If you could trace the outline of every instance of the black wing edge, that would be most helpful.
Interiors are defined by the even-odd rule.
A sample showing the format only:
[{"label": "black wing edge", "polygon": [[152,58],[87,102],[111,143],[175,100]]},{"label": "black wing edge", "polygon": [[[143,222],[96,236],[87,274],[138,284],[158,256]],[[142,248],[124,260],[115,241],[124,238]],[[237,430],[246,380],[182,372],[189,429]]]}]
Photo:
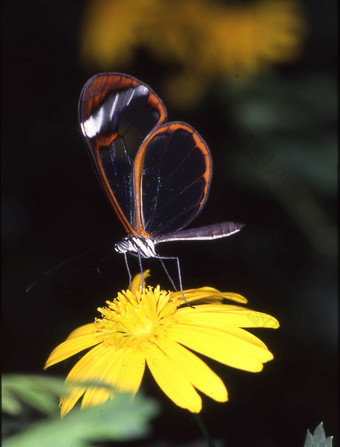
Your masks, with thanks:
[{"label": "black wing edge", "polygon": [[165,242],[185,240],[212,240],[229,236],[238,232],[246,225],[238,223],[230,222],[223,222],[191,229],[179,230],[181,231],[166,234],[155,239],[155,243],[160,243]]}]

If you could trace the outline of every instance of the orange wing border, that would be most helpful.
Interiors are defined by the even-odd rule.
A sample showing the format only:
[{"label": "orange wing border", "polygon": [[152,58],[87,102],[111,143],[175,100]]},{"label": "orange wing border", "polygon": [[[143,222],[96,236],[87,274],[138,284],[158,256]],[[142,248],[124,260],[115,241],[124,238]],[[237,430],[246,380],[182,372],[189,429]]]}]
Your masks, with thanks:
[{"label": "orange wing border", "polygon": [[[128,75],[112,72],[100,73],[90,78],[84,86],[80,96],[79,105],[79,119],[80,123],[91,116],[93,110],[97,109],[105,99],[107,95],[114,91],[118,91],[126,88],[137,87],[141,85],[145,86],[149,90],[147,103],[159,112],[159,118],[151,132],[166,120],[167,115],[165,106],[161,100],[149,86]],[[119,136],[117,132],[113,132],[108,135],[101,135],[97,136],[92,144],[87,141],[89,137],[85,137],[87,145],[92,156],[92,160],[98,179],[106,194],[110,203],[126,231],[136,236],[138,233],[138,228],[133,228],[122,210],[105,174],[100,157],[100,148],[105,145],[109,145]],[[134,195],[135,189],[134,187],[133,196],[135,215],[141,212],[135,209],[138,205],[138,201]],[[82,111],[86,117],[81,116]],[[135,164],[135,160],[133,160],[133,167]],[[80,108],[85,105],[84,109]]]},{"label": "orange wing border", "polygon": [[201,152],[205,161],[205,170],[202,176],[205,182],[203,196],[200,202],[198,211],[193,216],[188,223],[189,224],[197,215],[202,209],[207,199],[211,182],[212,174],[212,160],[209,148],[203,139],[193,127],[186,123],[178,121],[162,124],[150,134],[147,137],[143,142],[137,154],[135,159],[133,176],[134,182],[134,195],[136,202],[135,206],[136,211],[135,220],[135,227],[137,234],[143,237],[153,237],[144,229],[144,224],[142,196],[142,187],[143,167],[146,153],[150,141],[156,136],[163,133],[173,134],[177,130],[182,129],[191,133],[195,142],[196,146]]}]

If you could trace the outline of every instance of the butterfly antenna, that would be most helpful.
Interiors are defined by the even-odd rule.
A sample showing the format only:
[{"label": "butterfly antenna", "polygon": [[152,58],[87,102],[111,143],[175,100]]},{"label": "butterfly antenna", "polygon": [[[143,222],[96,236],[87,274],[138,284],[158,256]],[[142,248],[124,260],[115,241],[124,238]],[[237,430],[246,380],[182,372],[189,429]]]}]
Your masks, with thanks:
[{"label": "butterfly antenna", "polygon": [[68,264],[77,259],[83,256],[85,256],[94,252],[107,245],[108,244],[103,244],[98,247],[89,250],[81,254],[76,255],[66,260],[51,268],[46,271],[38,278],[26,288],[26,293],[28,293],[41,281],[46,277],[47,277],[57,270],[63,266]]},{"label": "butterfly antenna", "polygon": [[96,270],[99,275],[101,275],[101,264],[103,264],[103,262],[112,257],[112,254],[108,256],[103,258],[103,259],[100,260],[97,266]]},{"label": "butterfly antenna", "polygon": [[131,290],[132,277],[128,262],[127,258],[127,254],[128,253],[124,252],[124,257],[125,263],[127,270],[129,278],[129,289]]}]

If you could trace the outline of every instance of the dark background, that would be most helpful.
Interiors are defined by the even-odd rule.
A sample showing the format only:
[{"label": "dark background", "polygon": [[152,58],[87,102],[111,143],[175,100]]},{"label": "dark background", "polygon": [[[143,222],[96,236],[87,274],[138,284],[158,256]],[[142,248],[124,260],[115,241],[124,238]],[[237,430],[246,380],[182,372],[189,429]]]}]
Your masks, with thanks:
[{"label": "dark background", "polygon": [[[315,0],[304,3],[310,31],[302,55],[296,63],[277,67],[268,74],[259,76],[240,92],[227,83],[216,82],[195,109],[185,111],[168,107],[169,119],[186,121],[198,129],[210,146],[214,163],[214,174],[208,204],[195,222],[197,226],[225,220],[245,223],[246,227],[238,235],[215,242],[190,242],[159,247],[160,254],[180,256],[184,288],[208,285],[242,294],[248,298],[250,307],[274,315],[282,325],[277,331],[261,329],[253,332],[265,341],[275,357],[259,375],[243,372],[208,361],[225,381],[231,400],[223,405],[204,398],[203,416],[211,433],[231,446],[302,446],[306,431],[323,421],[327,435],[336,435],[336,209],[335,62],[335,1],[321,6]],[[83,68],[79,61],[79,30],[85,2],[49,1],[3,1],[2,22],[2,212],[3,368],[5,372],[40,373],[50,351],[76,327],[92,320],[98,306],[128,284],[123,256],[112,253],[113,244],[125,234],[98,185],[80,133],[77,116],[77,103],[82,86],[97,70]],[[159,397],[164,410],[154,424],[154,435],[142,445],[178,445],[200,437],[189,413],[177,408],[161,394],[147,376],[144,388],[146,394]],[[141,49],[128,73],[151,85],[162,98],[161,81],[168,69]],[[170,287],[154,259],[144,263],[152,269],[151,283]],[[41,278],[28,294],[24,289],[49,269],[75,256],[73,260]],[[258,106],[260,125],[250,118],[253,104]],[[67,362],[53,371],[66,375],[72,362]],[[132,261],[132,267],[136,273],[138,266]],[[118,65],[109,70],[122,71]]]}]

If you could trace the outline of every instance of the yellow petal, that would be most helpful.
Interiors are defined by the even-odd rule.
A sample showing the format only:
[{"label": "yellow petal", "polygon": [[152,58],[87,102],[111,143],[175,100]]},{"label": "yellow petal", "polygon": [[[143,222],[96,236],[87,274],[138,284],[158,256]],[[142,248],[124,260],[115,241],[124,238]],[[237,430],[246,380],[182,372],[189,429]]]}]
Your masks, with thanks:
[{"label": "yellow petal", "polygon": [[86,408],[84,407],[99,405],[103,404],[109,399],[111,395],[111,391],[107,388],[91,387],[87,389],[85,393],[81,404],[81,408]]},{"label": "yellow petal", "polygon": [[[217,322],[214,324],[203,324],[205,325],[196,324],[195,317],[195,312],[196,308],[188,308],[187,316],[186,314],[183,320],[181,314],[177,320],[176,327],[182,326],[197,330],[201,330],[202,327],[214,330],[219,331],[218,333],[230,334],[234,337],[236,337],[243,341],[247,343],[252,344],[263,349],[267,350],[266,345],[257,337],[253,334],[241,328],[237,327],[229,327],[225,325],[218,325]],[[188,317],[189,313],[191,313],[191,318]]]},{"label": "yellow petal", "polygon": [[110,346],[106,346],[103,342],[101,344],[95,347],[85,354],[74,366],[69,373],[66,379],[67,382],[84,382],[92,380],[97,380],[100,378],[102,369],[104,368],[108,360],[114,351],[114,348]]},{"label": "yellow petal", "polygon": [[86,349],[99,343],[100,341],[96,336],[95,338],[94,324],[92,323],[79,328],[72,333],[66,340],[66,341],[58,345],[51,353],[48,358],[44,367],[45,369],[74,355]]},{"label": "yellow petal", "polygon": [[[74,383],[78,382],[82,383],[93,380],[94,381],[99,380],[101,372],[101,369],[107,360],[111,353],[111,349],[107,349],[103,343],[94,348],[81,358],[71,370],[66,379],[66,383]],[[77,388],[72,389],[72,390],[69,396],[63,397],[61,400],[61,415],[62,417],[70,411],[79,399],[86,390],[86,387]],[[98,389],[102,391],[102,388]]]},{"label": "yellow petal", "polygon": [[[99,346],[97,352],[92,353],[96,348],[88,353],[78,362],[70,372],[67,378],[67,382],[82,382],[88,380],[92,380],[104,383],[113,387],[118,392],[129,392],[134,395],[139,389],[145,369],[145,361],[143,353],[124,349],[116,350],[116,348]],[[82,403],[82,407],[104,403],[110,396],[112,390],[105,388],[90,386],[86,391]]]},{"label": "yellow petal", "polygon": [[118,351],[112,353],[105,371],[105,378],[111,385],[115,387],[118,392],[128,392],[134,394],[138,391],[144,374],[145,366],[145,355],[142,351],[138,351],[130,349],[125,349],[123,348]]},{"label": "yellow petal", "polygon": [[220,292],[222,295],[224,299],[226,299],[241,303],[247,303],[248,301],[246,298],[239,294],[230,292]]},{"label": "yellow petal", "polygon": [[226,305],[202,304],[192,309],[188,306],[178,309],[176,315],[182,323],[191,322],[197,325],[217,327],[252,327],[279,328],[279,323],[275,318],[267,314],[261,312],[257,312],[243,307],[232,305]]},{"label": "yellow petal", "polygon": [[192,412],[199,413],[202,407],[202,402],[200,397],[186,376],[176,368],[176,365],[156,346],[154,345],[147,351],[146,356],[147,364],[156,382],[163,391],[175,404]]},{"label": "yellow petal", "polygon": [[[188,302],[198,301],[211,303],[214,302],[219,302],[225,299],[228,299],[236,302],[243,303],[247,303],[247,299],[239,294],[228,292],[222,292],[214,288],[210,287],[203,287],[195,289],[188,289],[184,290],[184,294]],[[182,297],[181,292],[174,292],[172,295],[173,298],[181,299]]]},{"label": "yellow petal", "polygon": [[167,339],[158,344],[159,347],[174,365],[177,371],[179,371],[198,389],[215,400],[220,402],[224,402],[228,400],[228,394],[223,382],[203,361],[190,351],[177,343]]},{"label": "yellow petal", "polygon": [[[130,290],[133,292],[140,291],[140,290],[142,283],[142,274],[140,273],[136,275],[135,275],[133,279],[132,280]],[[149,277],[151,276],[149,268],[148,270],[144,271],[143,275],[144,277],[144,282],[143,287],[145,287],[145,280]]]},{"label": "yellow petal", "polygon": [[61,417],[64,417],[74,406],[85,391],[85,388],[74,388],[67,397],[63,397],[61,399],[60,405],[61,409]]},{"label": "yellow petal", "polygon": [[179,323],[168,331],[168,336],[174,340],[202,354],[212,358],[224,364],[240,369],[252,372],[257,372],[263,369],[262,363],[272,360],[273,356],[263,343],[256,337],[239,328],[231,328],[222,330],[213,328],[189,325],[184,325]]},{"label": "yellow petal", "polygon": [[88,323],[77,328],[70,333],[66,340],[77,337],[81,336],[90,335],[94,333],[95,331],[95,327],[93,323]]},{"label": "yellow petal", "polygon": [[[114,386],[115,384],[109,379],[110,370],[112,367],[112,360],[117,358],[116,351],[112,348],[108,348],[106,352],[98,359],[98,353],[91,366],[87,368],[88,372],[83,371],[83,374],[87,374],[87,380],[94,380],[105,384]],[[82,402],[82,408],[93,405],[103,404],[110,396],[110,389],[103,387],[90,386],[85,393]],[[78,364],[73,368],[75,369],[73,379],[77,373]],[[86,365],[81,365],[80,367],[86,368]],[[70,374],[67,379],[71,379]],[[80,376],[78,376],[78,381],[80,380]]]}]

